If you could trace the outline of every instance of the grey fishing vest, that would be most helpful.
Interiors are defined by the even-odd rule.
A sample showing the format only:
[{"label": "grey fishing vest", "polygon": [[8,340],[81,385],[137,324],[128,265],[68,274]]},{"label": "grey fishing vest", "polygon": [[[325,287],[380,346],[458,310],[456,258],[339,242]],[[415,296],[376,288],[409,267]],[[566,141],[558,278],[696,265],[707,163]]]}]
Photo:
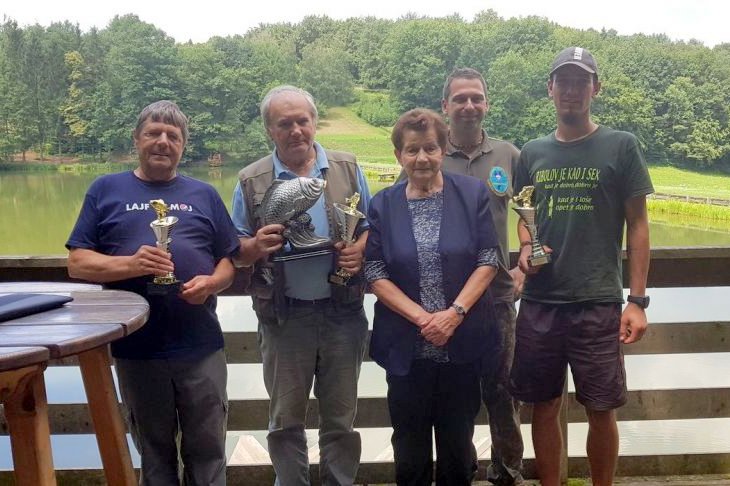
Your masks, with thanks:
[{"label": "grey fishing vest", "polygon": [[[345,199],[359,191],[356,159],[352,153],[324,150],[330,167],[322,171],[322,176],[327,182],[324,192],[326,210],[330,236],[334,242],[338,240],[332,206],[334,202],[345,203]],[[239,173],[239,180],[246,206],[247,217],[254,234],[262,225],[257,213],[266,192],[274,180],[273,155],[269,155],[242,169]],[[255,263],[249,289],[252,297],[254,309],[261,318],[283,317],[285,301],[283,294],[284,285],[282,272],[274,272],[277,277],[272,285],[266,282],[261,273],[263,268],[272,264],[268,261],[259,261]],[[362,298],[365,286],[362,275],[358,275],[353,285],[346,287],[331,284],[331,298],[336,303],[349,303]]]}]

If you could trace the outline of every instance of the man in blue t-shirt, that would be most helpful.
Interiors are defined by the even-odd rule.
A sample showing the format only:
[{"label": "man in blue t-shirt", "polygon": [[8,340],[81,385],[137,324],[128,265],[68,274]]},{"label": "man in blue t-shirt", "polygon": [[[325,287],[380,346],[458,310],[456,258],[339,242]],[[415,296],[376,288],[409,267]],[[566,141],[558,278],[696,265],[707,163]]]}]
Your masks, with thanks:
[{"label": "man in blue t-shirt", "polygon": [[[86,195],[79,217],[66,245],[69,250],[68,268],[70,277],[106,284],[108,288],[132,291],[147,298],[150,305],[150,318],[141,330],[111,344],[129,428],[142,460],[140,485],[180,485],[178,457],[182,457],[184,482],[188,485],[226,485],[225,439],[227,412],[226,384],[227,374],[222,332],[216,314],[216,294],[231,285],[235,273],[231,258],[238,253],[239,243],[235,229],[220,197],[212,186],[177,173],[177,168],[188,136],[187,119],[174,102],[159,101],[148,106],[140,113],[133,136],[140,164],[134,171],[102,176],[93,182]],[[158,216],[149,203],[160,198],[168,205],[169,215],[177,218],[168,252],[156,246],[156,237],[149,225]],[[166,276],[170,271],[182,282],[178,290],[162,295],[149,295],[148,286],[155,276]]]}]

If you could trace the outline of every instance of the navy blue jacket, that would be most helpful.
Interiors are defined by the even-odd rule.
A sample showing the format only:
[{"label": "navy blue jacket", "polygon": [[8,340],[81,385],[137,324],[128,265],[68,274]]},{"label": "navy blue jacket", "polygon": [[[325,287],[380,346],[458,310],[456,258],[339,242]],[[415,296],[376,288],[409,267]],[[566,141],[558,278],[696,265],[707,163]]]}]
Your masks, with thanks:
[{"label": "navy blue jacket", "polygon": [[[444,184],[443,193],[444,204],[440,228],[439,248],[441,257],[444,291],[447,303],[453,302],[475,269],[479,250],[498,246],[489,206],[488,190],[483,182],[470,176],[443,173]],[[402,182],[380,192],[372,199],[368,214],[370,229],[365,254],[368,261],[384,260],[391,281],[411,299],[420,304],[420,292],[417,253],[411,218],[405,193],[406,183]],[[375,305],[374,323],[370,346],[370,356],[389,373],[396,375],[407,375],[413,358],[418,327],[378,301]],[[455,363],[479,363],[492,344],[495,321],[492,301],[487,291],[470,310],[447,344],[449,359]]]}]

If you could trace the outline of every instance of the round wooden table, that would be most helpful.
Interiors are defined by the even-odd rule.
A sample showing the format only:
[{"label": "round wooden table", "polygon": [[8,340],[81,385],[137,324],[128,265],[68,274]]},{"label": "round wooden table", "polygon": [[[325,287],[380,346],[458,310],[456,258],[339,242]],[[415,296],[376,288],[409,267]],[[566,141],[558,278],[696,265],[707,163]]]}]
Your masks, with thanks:
[{"label": "round wooden table", "polygon": [[0,398],[4,406],[10,434],[17,486],[40,486],[56,484],[51,455],[46,396],[43,375],[47,360],[77,356],[106,477],[108,485],[137,485],[126,439],[126,429],[119,412],[118,401],[111,372],[111,360],[107,344],[137,330],[145,323],[149,315],[149,306],[143,298],[131,292],[104,290],[97,285],[47,282],[19,282],[15,283],[0,283],[0,295],[11,293],[46,293],[72,296],[74,300],[59,308],[0,323]]}]

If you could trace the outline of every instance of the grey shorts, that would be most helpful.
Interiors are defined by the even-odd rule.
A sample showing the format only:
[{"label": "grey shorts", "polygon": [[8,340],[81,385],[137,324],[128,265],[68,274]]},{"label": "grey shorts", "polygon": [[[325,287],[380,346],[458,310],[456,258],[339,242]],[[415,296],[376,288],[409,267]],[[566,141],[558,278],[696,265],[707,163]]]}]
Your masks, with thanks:
[{"label": "grey shorts", "polygon": [[599,411],[612,410],[626,403],[626,384],[623,354],[619,338],[621,307],[619,303],[546,304],[522,300],[517,318],[515,355],[510,377],[510,390],[515,398],[530,403],[549,401],[562,395],[568,364],[572,370],[577,400],[588,409]]}]

